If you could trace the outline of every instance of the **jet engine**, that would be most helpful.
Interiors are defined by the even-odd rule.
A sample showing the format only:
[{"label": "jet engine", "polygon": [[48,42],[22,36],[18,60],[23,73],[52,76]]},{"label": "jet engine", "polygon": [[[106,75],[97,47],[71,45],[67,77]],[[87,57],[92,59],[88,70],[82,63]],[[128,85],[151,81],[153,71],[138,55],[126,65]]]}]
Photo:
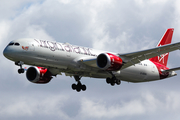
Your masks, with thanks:
[{"label": "jet engine", "polygon": [[48,70],[47,68],[41,67],[29,67],[27,70],[26,75],[27,79],[31,82],[39,84],[44,84],[50,82],[51,78],[52,80],[52,75],[51,74]]},{"label": "jet engine", "polygon": [[121,58],[113,54],[109,53],[102,53],[98,55],[97,60],[97,66],[102,69],[105,70],[111,71],[115,71],[120,70],[123,65],[123,62]]}]

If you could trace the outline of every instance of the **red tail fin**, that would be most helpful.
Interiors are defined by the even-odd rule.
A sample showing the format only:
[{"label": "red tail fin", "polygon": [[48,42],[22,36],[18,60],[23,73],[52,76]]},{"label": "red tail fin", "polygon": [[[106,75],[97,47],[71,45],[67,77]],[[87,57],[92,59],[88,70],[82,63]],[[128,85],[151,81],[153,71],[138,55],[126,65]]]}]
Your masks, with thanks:
[{"label": "red tail fin", "polygon": [[[162,38],[159,42],[157,46],[158,48],[158,46],[162,46],[168,44],[170,44],[171,43],[174,30],[173,28],[171,28],[167,29],[167,30]],[[167,65],[168,57],[169,57],[169,53],[164,53],[166,54],[163,54],[159,56],[158,56],[148,59],[154,62],[160,63],[161,64],[165,66]]]}]

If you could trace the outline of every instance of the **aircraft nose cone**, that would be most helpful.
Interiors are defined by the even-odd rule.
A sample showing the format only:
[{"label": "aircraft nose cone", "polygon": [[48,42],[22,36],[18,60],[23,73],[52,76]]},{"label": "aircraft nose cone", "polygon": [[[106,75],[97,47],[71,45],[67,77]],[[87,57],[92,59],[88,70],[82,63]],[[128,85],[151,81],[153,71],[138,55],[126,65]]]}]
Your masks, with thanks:
[{"label": "aircraft nose cone", "polygon": [[10,56],[10,51],[12,51],[8,49],[10,48],[6,47],[3,52],[3,55],[7,58],[11,57]]},{"label": "aircraft nose cone", "polygon": [[3,55],[6,57],[8,54],[8,52],[6,48],[5,48],[3,52]]}]

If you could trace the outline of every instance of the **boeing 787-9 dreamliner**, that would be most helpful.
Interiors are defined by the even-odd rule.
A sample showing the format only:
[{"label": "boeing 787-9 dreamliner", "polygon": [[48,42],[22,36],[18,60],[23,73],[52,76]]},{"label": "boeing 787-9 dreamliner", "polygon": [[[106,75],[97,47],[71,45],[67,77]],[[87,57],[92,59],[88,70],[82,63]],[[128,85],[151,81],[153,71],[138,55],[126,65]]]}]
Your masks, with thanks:
[{"label": "boeing 787-9 dreamliner", "polygon": [[[145,50],[128,53],[116,53],[92,49],[87,47],[83,47],[69,44],[70,43],[62,43],[51,41],[30,38],[18,39],[10,42],[4,50],[3,52],[4,56],[10,60],[14,61],[16,66],[17,64],[21,68],[17,70],[19,74],[26,72],[26,77],[30,82],[40,84],[44,84],[50,82],[53,77],[64,72],[66,76],[73,76],[77,83],[72,85],[72,89],[77,91],[86,90],[86,85],[82,84],[79,80],[83,77],[99,78],[103,78],[107,83],[112,85],[112,86],[121,84],[121,80],[124,81],[138,83],[136,82],[141,82],[154,81],[163,79],[177,75],[174,71],[180,70],[180,67],[173,68],[169,69],[167,66],[168,57],[170,52],[175,50],[180,49],[180,42],[171,44],[174,28],[169,28],[159,42],[157,47]],[[23,66],[24,64],[31,65],[28,69],[24,69]]]}]

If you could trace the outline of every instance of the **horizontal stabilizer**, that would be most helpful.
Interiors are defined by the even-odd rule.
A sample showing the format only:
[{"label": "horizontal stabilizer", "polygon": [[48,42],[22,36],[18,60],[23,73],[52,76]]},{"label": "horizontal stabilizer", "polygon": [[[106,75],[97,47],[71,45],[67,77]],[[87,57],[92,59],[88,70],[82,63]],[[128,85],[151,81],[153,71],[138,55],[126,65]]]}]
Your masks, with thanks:
[{"label": "horizontal stabilizer", "polygon": [[174,71],[180,70],[180,67],[176,67],[178,68],[167,69],[169,70],[163,70],[162,73]]}]

